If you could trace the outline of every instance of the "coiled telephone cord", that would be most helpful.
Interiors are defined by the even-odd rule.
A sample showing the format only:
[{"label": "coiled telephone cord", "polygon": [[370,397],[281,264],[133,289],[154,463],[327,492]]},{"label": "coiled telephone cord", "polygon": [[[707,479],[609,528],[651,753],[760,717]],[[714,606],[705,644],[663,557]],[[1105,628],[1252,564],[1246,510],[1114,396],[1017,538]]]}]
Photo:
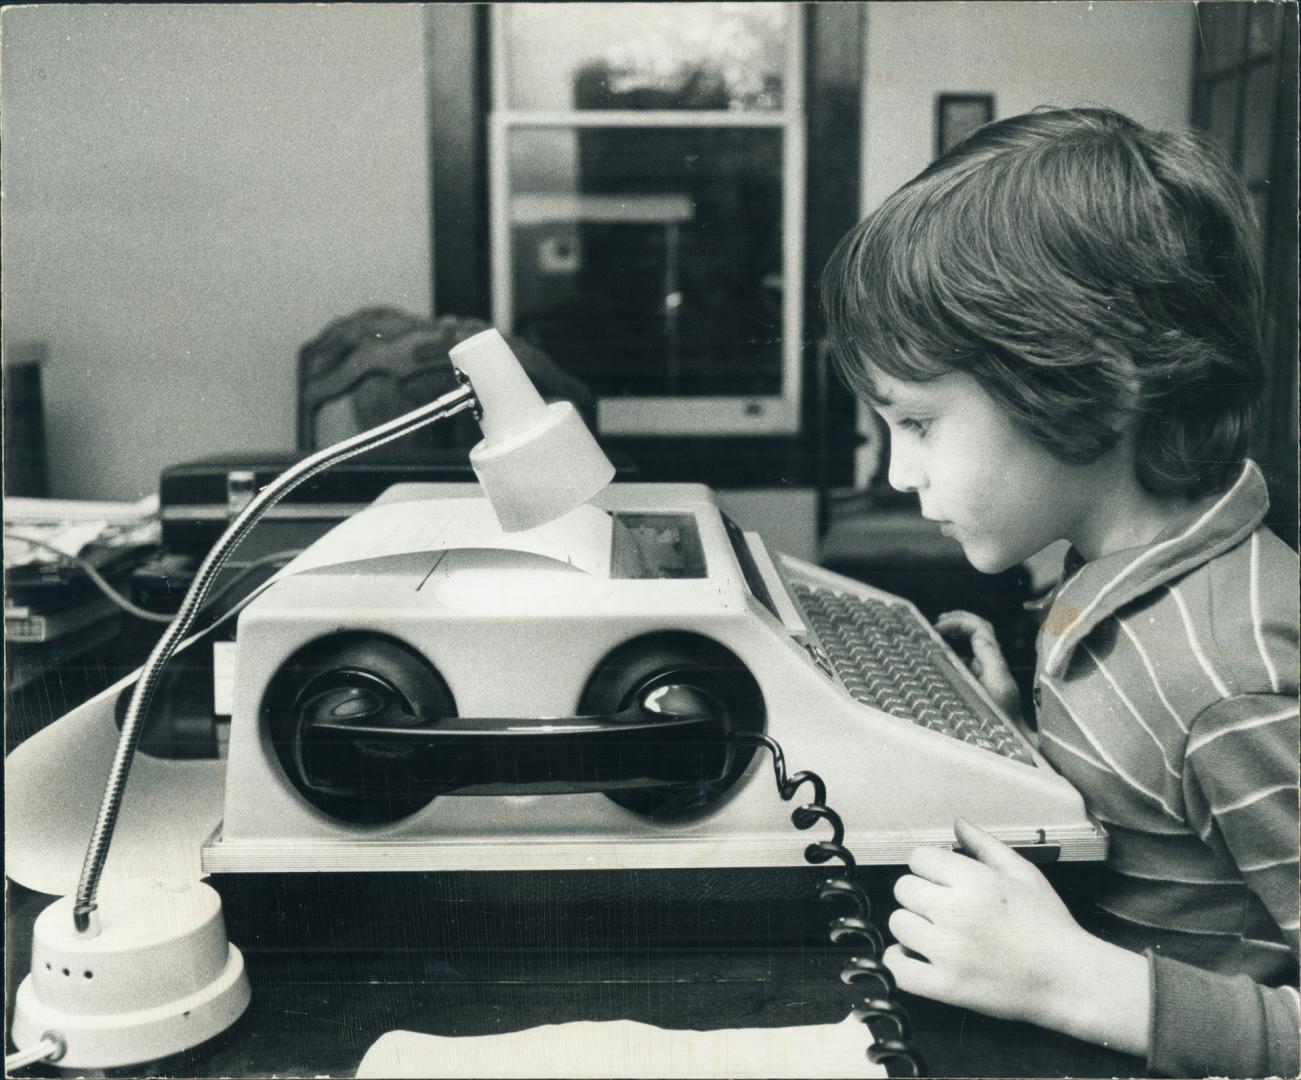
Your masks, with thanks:
[{"label": "coiled telephone cord", "polygon": [[849,900],[855,913],[832,918],[828,933],[833,944],[858,947],[859,951],[848,959],[839,974],[842,981],[856,989],[865,984],[875,984],[875,991],[862,999],[853,1009],[854,1018],[867,1025],[875,1040],[866,1053],[872,1064],[884,1064],[889,1076],[925,1076],[925,1063],[920,1053],[910,1044],[911,1028],[905,1009],[894,999],[897,989],[894,977],[881,958],[884,948],[883,936],[871,920],[871,908],[866,892],[849,876],[857,869],[855,859],[844,843],[844,827],[839,815],[826,804],[826,785],[817,774],[805,770],[788,777],[783,750],[770,735],[735,731],[729,738],[770,751],[778,790],[783,801],[790,801],[805,783],[813,785],[813,801],[797,807],[791,814],[791,822],[802,831],[823,820],[833,829],[832,839],[812,843],[803,851],[806,862],[817,866],[838,858],[845,867],[846,875],[827,879],[819,888],[819,900],[828,906]]}]

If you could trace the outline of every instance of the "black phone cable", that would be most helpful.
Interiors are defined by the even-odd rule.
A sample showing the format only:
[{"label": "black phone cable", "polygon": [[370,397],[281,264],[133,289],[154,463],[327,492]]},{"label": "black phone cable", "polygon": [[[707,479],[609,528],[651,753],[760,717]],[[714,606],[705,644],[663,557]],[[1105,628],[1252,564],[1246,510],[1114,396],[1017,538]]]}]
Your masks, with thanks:
[{"label": "black phone cable", "polygon": [[910,1043],[911,1027],[905,1010],[895,999],[897,988],[893,975],[881,959],[884,948],[883,936],[872,922],[870,901],[862,887],[850,878],[858,867],[852,854],[844,844],[844,827],[839,815],[826,804],[826,784],[815,772],[803,771],[788,777],[784,754],[779,744],[769,735],[750,732],[733,732],[728,738],[770,751],[778,790],[783,801],[790,801],[805,783],[813,786],[813,801],[795,808],[790,819],[799,830],[806,830],[823,820],[833,828],[832,839],[812,843],[803,851],[806,862],[818,866],[837,858],[845,867],[845,874],[825,880],[819,888],[819,900],[830,907],[848,901],[854,913],[838,915],[829,922],[829,937],[834,944],[857,947],[857,954],[849,958],[839,974],[842,981],[856,989],[868,985],[869,993],[854,1007],[853,1016],[868,1026],[874,1040],[866,1055],[873,1064],[884,1064],[889,1076],[925,1076],[926,1068],[920,1052]]}]

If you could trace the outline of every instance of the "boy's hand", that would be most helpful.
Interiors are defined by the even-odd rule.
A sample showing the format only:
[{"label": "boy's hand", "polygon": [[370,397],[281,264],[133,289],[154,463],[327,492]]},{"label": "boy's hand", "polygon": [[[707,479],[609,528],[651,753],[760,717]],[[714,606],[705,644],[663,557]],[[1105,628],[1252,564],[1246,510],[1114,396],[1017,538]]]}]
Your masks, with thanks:
[{"label": "boy's hand", "polygon": [[883,958],[903,990],[994,1016],[1053,1026],[1071,965],[1083,963],[1093,939],[1079,927],[1040,870],[994,837],[961,819],[955,825],[955,834],[967,854],[937,848],[917,848],[908,861],[912,874],[900,878],[893,893],[902,906],[890,915],[889,928],[899,943],[888,948]]},{"label": "boy's hand", "polygon": [[894,894],[902,906],[891,915],[888,927],[898,940],[882,956],[902,990],[996,1017],[1026,1021],[1140,1057],[1148,1052],[1150,1028],[1150,975],[1147,958],[1096,938],[1079,927],[1040,870],[991,835],[961,819],[954,824],[957,839],[968,854],[933,848],[915,849],[908,863],[913,873],[899,878]]},{"label": "boy's hand", "polygon": [[960,652],[970,652],[968,667],[998,707],[1016,722],[1022,718],[1020,695],[1014,679],[999,647],[992,624],[977,615],[964,611],[951,611],[940,615],[935,622],[935,629]]}]

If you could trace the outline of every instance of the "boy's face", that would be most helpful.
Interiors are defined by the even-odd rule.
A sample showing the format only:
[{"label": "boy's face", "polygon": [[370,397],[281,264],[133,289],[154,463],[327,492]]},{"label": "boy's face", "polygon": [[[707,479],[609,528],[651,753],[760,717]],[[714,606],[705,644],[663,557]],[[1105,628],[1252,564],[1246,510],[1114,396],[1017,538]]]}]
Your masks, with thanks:
[{"label": "boy's face", "polygon": [[929,382],[904,382],[877,371],[873,380],[885,403],[874,406],[889,427],[891,442],[889,481],[894,489],[919,493],[923,517],[943,523],[943,531],[957,540],[975,569],[994,574],[1016,565],[1062,537],[1076,543],[1087,528],[1104,480],[1104,470],[1061,463],[1017,427],[1002,408],[970,374],[952,371]]}]

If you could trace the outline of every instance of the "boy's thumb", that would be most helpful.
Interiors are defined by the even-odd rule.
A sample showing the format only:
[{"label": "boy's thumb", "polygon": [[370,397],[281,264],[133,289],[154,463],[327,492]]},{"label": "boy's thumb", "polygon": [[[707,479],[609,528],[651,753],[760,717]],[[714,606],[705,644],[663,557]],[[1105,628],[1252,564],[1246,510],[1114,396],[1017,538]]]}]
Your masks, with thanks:
[{"label": "boy's thumb", "polygon": [[1025,861],[1010,847],[987,832],[959,817],[954,824],[955,836],[961,849],[970,856],[995,869],[1010,869]]}]

